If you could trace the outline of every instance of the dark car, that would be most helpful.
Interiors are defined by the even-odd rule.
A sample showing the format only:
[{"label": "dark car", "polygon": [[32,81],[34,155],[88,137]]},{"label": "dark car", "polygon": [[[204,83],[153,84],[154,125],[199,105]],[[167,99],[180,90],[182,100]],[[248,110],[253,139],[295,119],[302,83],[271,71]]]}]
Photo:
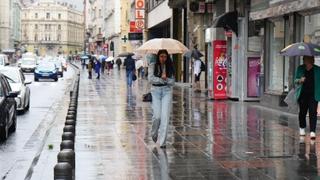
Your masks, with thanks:
[{"label": "dark car", "polygon": [[34,72],[34,80],[37,81],[40,79],[53,79],[54,81],[58,81],[58,74],[57,69],[55,64],[51,62],[44,62],[40,64],[36,67],[36,68]]},{"label": "dark car", "polygon": [[12,92],[10,85],[5,75],[4,75],[0,73],[0,140],[6,140],[8,137],[9,131],[14,132],[16,129],[16,124],[17,120],[16,115],[16,104],[15,97],[17,97],[18,92]]}]

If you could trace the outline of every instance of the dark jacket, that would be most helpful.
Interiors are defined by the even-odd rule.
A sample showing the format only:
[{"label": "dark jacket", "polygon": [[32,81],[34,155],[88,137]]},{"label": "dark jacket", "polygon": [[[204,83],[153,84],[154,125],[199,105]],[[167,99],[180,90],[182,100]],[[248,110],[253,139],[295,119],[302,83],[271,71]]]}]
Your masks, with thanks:
[{"label": "dark jacket", "polygon": [[126,67],[126,71],[134,71],[136,69],[135,66],[135,60],[130,56],[126,58],[124,64]]},{"label": "dark jacket", "polygon": [[[320,101],[320,80],[319,82],[320,74],[320,67],[316,65],[313,65],[314,71],[314,82],[315,94],[315,99],[316,101]],[[305,69],[305,65],[300,65],[297,69],[297,70],[295,74],[295,82],[298,83],[299,79],[304,76]],[[296,92],[296,97],[298,100],[301,94],[302,86],[298,86],[298,88]]]}]

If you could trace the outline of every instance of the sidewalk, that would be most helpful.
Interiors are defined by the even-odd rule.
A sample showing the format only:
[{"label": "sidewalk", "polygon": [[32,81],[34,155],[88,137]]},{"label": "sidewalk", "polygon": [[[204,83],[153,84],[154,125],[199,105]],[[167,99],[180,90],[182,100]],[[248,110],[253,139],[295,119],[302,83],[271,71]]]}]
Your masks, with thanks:
[{"label": "sidewalk", "polygon": [[160,149],[158,144],[152,142],[150,132],[152,111],[150,103],[142,102],[142,95],[148,91],[148,86],[146,80],[137,80],[131,92],[127,92],[124,70],[118,71],[114,69],[112,75],[103,74],[100,80],[94,79],[88,80],[86,70],[81,73],[76,139],[76,180],[104,180],[108,179],[119,180],[181,179],[185,180],[212,179],[221,179],[225,180],[234,179],[313,179],[320,175],[320,159],[316,158],[320,151],[320,137],[314,142],[310,142],[309,137],[300,139],[298,133],[298,125],[296,116],[266,109],[249,103],[226,101],[213,101],[207,100],[204,94],[194,94],[188,87],[178,86],[174,88],[173,110],[168,137],[168,144],[166,149]]}]

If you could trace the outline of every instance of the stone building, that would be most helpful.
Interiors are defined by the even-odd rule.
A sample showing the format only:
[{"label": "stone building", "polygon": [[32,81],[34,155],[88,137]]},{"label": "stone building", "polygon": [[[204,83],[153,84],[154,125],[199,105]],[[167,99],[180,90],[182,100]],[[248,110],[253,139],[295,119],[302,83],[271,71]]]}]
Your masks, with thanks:
[{"label": "stone building", "polygon": [[82,12],[75,10],[73,6],[66,3],[58,3],[50,0],[35,3],[30,6],[23,8],[22,19],[22,43],[27,51],[34,52],[40,55],[55,55],[58,53],[70,54],[74,54],[82,51],[84,42],[84,21]]}]

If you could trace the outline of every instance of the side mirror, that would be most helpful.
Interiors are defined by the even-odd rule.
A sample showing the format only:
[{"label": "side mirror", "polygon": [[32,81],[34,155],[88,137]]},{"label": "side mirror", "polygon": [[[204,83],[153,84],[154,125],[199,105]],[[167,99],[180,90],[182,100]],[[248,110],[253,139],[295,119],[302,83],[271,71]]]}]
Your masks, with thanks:
[{"label": "side mirror", "polygon": [[23,83],[26,85],[31,84],[33,82],[28,80],[27,80]]},{"label": "side mirror", "polygon": [[14,98],[18,96],[19,92],[13,91],[9,92],[9,95],[6,97],[13,98]]}]

